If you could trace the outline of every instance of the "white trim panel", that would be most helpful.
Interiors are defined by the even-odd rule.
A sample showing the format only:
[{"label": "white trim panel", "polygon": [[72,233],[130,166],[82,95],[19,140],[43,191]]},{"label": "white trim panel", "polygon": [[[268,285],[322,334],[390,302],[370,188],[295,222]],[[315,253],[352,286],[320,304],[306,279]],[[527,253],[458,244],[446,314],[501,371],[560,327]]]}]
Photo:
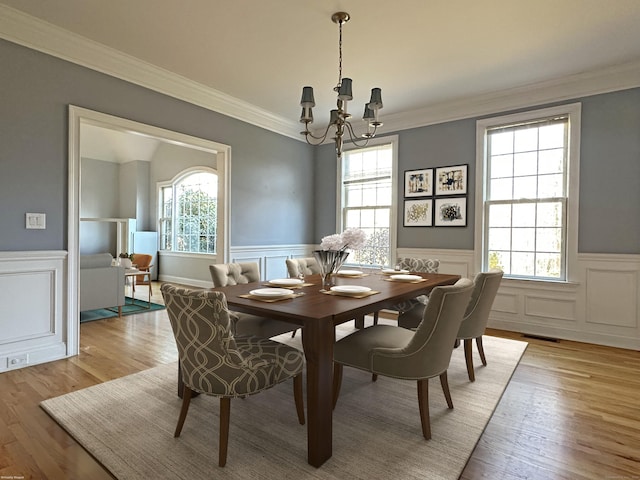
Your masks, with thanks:
[{"label": "white trim panel", "polygon": [[63,358],[67,356],[68,331],[65,319],[66,310],[64,301],[65,267],[66,251],[34,251],[32,252],[0,252],[0,304],[2,308],[0,319],[0,372]]}]

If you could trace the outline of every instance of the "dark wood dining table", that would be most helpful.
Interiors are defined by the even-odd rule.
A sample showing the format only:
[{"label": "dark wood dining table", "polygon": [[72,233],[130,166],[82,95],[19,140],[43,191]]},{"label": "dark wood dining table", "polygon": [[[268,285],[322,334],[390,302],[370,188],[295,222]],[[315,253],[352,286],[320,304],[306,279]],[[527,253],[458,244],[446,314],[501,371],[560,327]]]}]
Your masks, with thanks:
[{"label": "dark wood dining table", "polygon": [[335,326],[354,319],[361,325],[364,316],[428,292],[437,286],[454,284],[461,276],[450,274],[433,274],[417,273],[425,280],[418,283],[391,281],[389,276],[377,270],[363,270],[364,276],[335,276],[335,285],[355,285],[368,287],[379,293],[362,298],[333,295],[321,292],[321,279],[318,274],[305,277],[305,283],[312,284],[293,291],[304,295],[280,301],[268,302],[242,297],[252,290],[268,286],[268,282],[259,282],[215,288],[213,290],[224,292],[230,310],[265,316],[292,323],[302,328],[302,342],[306,360],[307,394],[308,463],[318,468],[332,456],[332,397],[333,347],[335,339]]}]

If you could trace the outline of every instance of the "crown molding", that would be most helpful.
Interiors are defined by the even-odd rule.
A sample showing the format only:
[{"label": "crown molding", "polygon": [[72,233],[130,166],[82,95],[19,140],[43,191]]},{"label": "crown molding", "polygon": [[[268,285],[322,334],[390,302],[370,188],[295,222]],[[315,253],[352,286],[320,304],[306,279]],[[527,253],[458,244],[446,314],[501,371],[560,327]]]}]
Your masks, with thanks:
[{"label": "crown molding", "polygon": [[298,122],[280,116],[176,74],[142,61],[136,58],[40,20],[4,5],[0,5],[0,37],[12,42],[118,78],[202,107],[283,135],[300,139]]},{"label": "crown molding", "polygon": [[[65,30],[4,5],[0,5],[0,38],[22,45],[27,47],[153,90],[279,134],[302,141],[297,120],[288,119],[206,86]],[[640,87],[640,60],[525,86],[437,103],[415,110],[383,116],[384,130],[378,133],[383,135],[403,130],[513,110],[631,88]]]},{"label": "crown molding", "polygon": [[585,72],[535,84],[453,100],[431,105],[427,107],[384,117],[385,131],[392,132],[469,118],[480,117],[530,107],[577,99],[589,96],[640,87],[640,61],[636,61],[612,66],[594,71]]}]

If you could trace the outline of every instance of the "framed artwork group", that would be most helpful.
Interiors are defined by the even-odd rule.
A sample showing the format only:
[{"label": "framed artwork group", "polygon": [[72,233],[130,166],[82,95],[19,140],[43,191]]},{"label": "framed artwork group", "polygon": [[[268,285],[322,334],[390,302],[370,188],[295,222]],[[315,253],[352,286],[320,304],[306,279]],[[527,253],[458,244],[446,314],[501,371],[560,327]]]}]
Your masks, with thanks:
[{"label": "framed artwork group", "polygon": [[468,165],[458,165],[405,171],[404,180],[404,226],[409,227],[442,226],[467,226],[467,201]]}]

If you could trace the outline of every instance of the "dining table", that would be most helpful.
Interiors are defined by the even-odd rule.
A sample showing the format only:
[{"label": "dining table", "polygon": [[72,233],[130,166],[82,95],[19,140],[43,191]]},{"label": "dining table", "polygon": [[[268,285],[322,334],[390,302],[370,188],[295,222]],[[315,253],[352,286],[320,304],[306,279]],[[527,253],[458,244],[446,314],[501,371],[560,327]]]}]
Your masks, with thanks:
[{"label": "dining table", "polygon": [[307,459],[310,466],[319,467],[332,456],[332,395],[333,353],[336,325],[356,319],[356,327],[362,327],[364,316],[391,307],[400,302],[428,293],[437,286],[454,284],[461,276],[456,274],[410,273],[422,278],[406,279],[393,279],[392,275],[376,269],[351,270],[348,275],[335,274],[333,278],[335,287],[346,286],[370,288],[366,295],[323,290],[321,275],[306,275],[303,284],[291,289],[294,293],[288,297],[276,300],[269,298],[263,299],[249,293],[258,289],[275,286],[266,281],[213,288],[224,293],[230,310],[277,319],[301,327],[303,348],[306,361],[307,407]]}]

